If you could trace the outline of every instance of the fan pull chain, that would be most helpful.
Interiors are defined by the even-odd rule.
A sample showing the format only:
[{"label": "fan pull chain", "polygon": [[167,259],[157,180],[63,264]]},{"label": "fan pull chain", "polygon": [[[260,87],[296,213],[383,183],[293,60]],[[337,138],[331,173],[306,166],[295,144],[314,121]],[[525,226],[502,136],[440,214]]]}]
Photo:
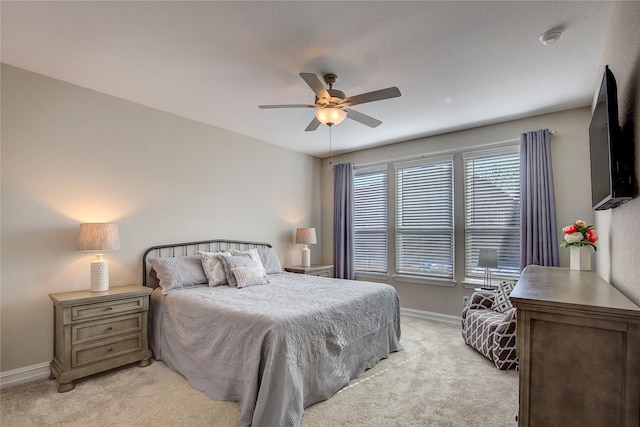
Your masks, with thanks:
[{"label": "fan pull chain", "polygon": [[332,164],[332,126],[329,126],[329,133],[330,137],[329,141],[330,151],[329,162],[331,166]]}]

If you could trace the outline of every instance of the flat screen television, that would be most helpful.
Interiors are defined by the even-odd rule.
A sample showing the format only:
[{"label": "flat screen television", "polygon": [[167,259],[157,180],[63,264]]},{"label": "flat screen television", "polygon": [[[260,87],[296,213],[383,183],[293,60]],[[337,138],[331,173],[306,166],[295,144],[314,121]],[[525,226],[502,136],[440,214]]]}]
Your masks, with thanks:
[{"label": "flat screen television", "polygon": [[633,185],[632,170],[631,172],[633,154],[629,143],[624,140],[618,121],[617,86],[614,75],[606,65],[599,92],[594,106],[589,130],[592,204],[594,210],[604,210],[616,207],[632,198]]}]

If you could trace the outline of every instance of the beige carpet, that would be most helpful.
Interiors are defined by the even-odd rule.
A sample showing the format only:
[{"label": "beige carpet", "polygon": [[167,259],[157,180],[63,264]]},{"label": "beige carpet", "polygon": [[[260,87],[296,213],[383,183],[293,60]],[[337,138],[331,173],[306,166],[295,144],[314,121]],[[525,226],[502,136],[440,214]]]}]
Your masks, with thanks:
[{"label": "beige carpet", "polygon": [[[518,403],[518,379],[516,371],[498,371],[491,362],[463,343],[459,326],[402,316],[402,340],[405,350],[393,354],[326,401],[313,405],[305,410],[301,426],[492,426],[514,426]],[[76,388],[68,393],[57,393],[55,381],[45,379],[4,389],[0,394],[0,423],[3,427],[18,426],[237,426],[239,410],[236,403],[212,401],[203,394],[190,388],[182,376],[168,369],[164,363],[154,361],[150,367],[142,368],[132,365],[76,381]]]}]

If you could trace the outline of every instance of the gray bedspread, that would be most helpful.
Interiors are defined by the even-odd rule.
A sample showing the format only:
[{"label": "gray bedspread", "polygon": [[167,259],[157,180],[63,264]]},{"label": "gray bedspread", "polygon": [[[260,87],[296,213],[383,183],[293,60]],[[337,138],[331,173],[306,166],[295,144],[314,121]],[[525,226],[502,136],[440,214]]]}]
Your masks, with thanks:
[{"label": "gray bedspread", "polygon": [[328,398],[345,385],[394,351],[401,350],[400,332],[399,297],[392,286],[377,283],[334,279],[288,273],[269,275],[270,284],[241,288],[203,286],[176,291],[164,296],[154,291],[151,307],[152,316],[150,340],[154,356],[185,376],[192,387],[203,392],[212,399],[236,401],[240,404],[240,426],[298,426],[306,406]]}]

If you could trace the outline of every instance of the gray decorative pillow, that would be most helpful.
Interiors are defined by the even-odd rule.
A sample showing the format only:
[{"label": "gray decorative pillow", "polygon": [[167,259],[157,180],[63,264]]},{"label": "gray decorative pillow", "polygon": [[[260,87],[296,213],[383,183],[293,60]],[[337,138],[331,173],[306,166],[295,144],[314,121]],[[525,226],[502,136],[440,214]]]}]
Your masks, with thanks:
[{"label": "gray decorative pillow", "polygon": [[219,252],[207,252],[199,251],[199,253],[202,258],[201,262],[210,287],[214,287],[219,285],[228,284],[223,264],[218,257]]},{"label": "gray decorative pillow", "polygon": [[235,276],[232,270],[239,267],[258,267],[255,262],[249,254],[232,255],[229,253],[219,253],[218,256],[222,263],[224,268],[227,281],[230,286],[237,286],[237,281]]},{"label": "gray decorative pillow", "polygon": [[149,261],[157,276],[163,294],[167,294],[175,290],[205,284],[208,282],[203,269],[200,255],[190,255],[187,256],[159,258],[150,258]]},{"label": "gray decorative pillow", "polygon": [[269,248],[258,248],[257,251],[259,255],[261,261],[264,267],[266,274],[273,274],[282,273],[283,271],[281,264],[278,258],[276,253],[273,248],[267,247]]},{"label": "gray decorative pillow", "polygon": [[515,283],[507,281],[502,281],[496,292],[494,300],[490,309],[503,313],[507,311],[513,307],[511,303],[509,298],[510,294],[515,287]]},{"label": "gray decorative pillow", "polygon": [[237,267],[231,269],[236,279],[238,288],[242,288],[247,286],[260,285],[268,283],[262,274],[260,267]]},{"label": "gray decorative pillow", "polygon": [[261,260],[257,248],[247,250],[243,251],[237,250],[230,250],[230,253],[235,256],[236,255],[240,255],[244,254],[249,255],[256,265],[256,266],[260,268],[261,270],[262,275],[266,278],[266,272]]}]

